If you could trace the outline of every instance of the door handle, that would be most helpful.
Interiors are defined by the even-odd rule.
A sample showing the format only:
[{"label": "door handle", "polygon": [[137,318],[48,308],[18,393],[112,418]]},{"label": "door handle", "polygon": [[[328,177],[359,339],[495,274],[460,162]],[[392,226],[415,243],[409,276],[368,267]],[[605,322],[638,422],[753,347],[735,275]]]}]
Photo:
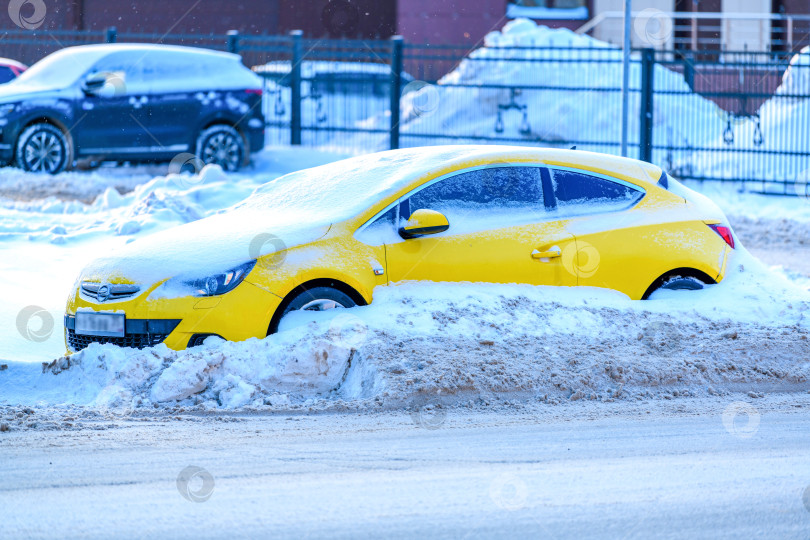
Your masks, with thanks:
[{"label": "door handle", "polygon": [[533,259],[555,258],[561,256],[561,251],[558,247],[554,247],[549,250],[542,252],[536,249],[532,251],[531,255]]}]

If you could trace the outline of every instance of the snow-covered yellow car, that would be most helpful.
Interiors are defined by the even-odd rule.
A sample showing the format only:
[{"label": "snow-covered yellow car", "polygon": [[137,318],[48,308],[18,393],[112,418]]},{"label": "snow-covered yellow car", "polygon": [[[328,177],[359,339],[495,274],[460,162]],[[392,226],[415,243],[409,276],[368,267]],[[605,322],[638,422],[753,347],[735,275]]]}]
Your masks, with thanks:
[{"label": "snow-covered yellow car", "polygon": [[66,305],[65,334],[68,351],[79,351],[94,341],[141,348],[162,343],[175,350],[200,344],[211,335],[237,341],[277,332],[283,317],[295,310],[323,310],[371,303],[375,287],[405,281],[526,283],[537,285],[602,287],[618,290],[633,299],[645,299],[658,288],[695,289],[721,281],[735,239],[724,215],[711,201],[676,182],[657,166],[633,160],[580,151],[487,146],[446,146],[381,152],[294,173],[263,185],[246,201],[223,213],[140,239],[84,268]]}]

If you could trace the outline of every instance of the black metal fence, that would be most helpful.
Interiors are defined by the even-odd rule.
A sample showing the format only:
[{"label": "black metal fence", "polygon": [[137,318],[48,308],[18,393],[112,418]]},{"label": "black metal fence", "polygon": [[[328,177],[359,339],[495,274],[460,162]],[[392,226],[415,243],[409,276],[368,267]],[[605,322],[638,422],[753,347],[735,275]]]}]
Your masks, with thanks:
[{"label": "black metal fence", "polygon": [[[298,32],[283,36],[218,36],[118,34],[111,30],[104,33],[52,32],[37,36],[29,32],[7,32],[3,40],[4,55],[14,57],[15,46],[20,48],[19,60],[32,60],[21,53],[37,42],[41,56],[64,46],[103,41],[166,43],[206,47],[238,53],[264,81],[264,110],[269,144],[299,144],[346,153],[364,153],[392,148],[436,144],[511,144],[579,149],[618,154],[621,146],[621,50],[611,47],[481,47],[476,49],[403,43],[400,38],[384,41],[306,39]],[[806,189],[810,178],[810,58],[790,66],[791,56],[785,52],[667,51],[644,49],[633,52],[630,77],[630,156],[657,163],[681,178],[746,183],[762,191],[793,194]]]}]

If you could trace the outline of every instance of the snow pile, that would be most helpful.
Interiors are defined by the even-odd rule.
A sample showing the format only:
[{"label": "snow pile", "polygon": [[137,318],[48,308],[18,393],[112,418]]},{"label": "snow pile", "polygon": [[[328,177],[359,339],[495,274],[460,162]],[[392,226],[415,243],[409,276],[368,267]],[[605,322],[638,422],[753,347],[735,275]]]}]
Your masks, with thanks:
[{"label": "snow pile", "polygon": [[[762,137],[762,145],[755,144],[755,125],[753,121],[747,121],[734,127],[735,140],[732,145],[725,144],[720,135],[711,144],[711,148],[732,149],[736,152],[716,153],[699,153],[695,157],[693,166],[696,173],[719,178],[751,178],[763,183],[772,180],[791,180],[795,182],[795,192],[802,197],[810,197],[810,106],[810,47],[806,47],[793,57],[783,77],[783,81],[773,97],[766,101],[759,109]],[[753,152],[791,152],[795,155],[763,154],[754,159],[742,159],[736,151]]]},{"label": "snow pile", "polygon": [[[621,50],[586,35],[579,35],[567,29],[551,29],[526,19],[516,19],[505,25],[502,31],[488,34],[482,47],[475,50],[435,86],[428,86],[406,93],[403,99],[403,117],[401,131],[406,145],[436,144],[436,139],[417,135],[437,134],[459,138],[454,143],[472,142],[475,137],[498,137],[518,142],[552,146],[570,141],[587,141],[609,143],[605,145],[579,145],[583,149],[619,153],[615,143],[621,139],[621,94],[615,90],[621,87],[622,73]],[[672,145],[697,146],[708,144],[724,127],[719,108],[713,103],[691,92],[682,75],[656,64],[654,76],[656,89],[672,92],[655,95],[654,136],[656,141]],[[630,81],[630,111],[639,110],[641,75],[640,62],[632,62]],[[631,143],[637,143],[640,116],[631,113],[629,129]],[[525,123],[521,111],[514,108],[501,112],[502,132],[497,132],[499,105],[512,104],[526,108]],[[544,86],[542,90],[524,90],[514,95],[509,87]],[[380,116],[374,119],[374,127],[384,128],[387,118]]]},{"label": "snow pile", "polygon": [[421,397],[449,403],[498,399],[539,400],[553,402],[585,398],[605,400],[725,393],[810,390],[810,294],[766,270],[745,252],[738,252],[724,284],[697,291],[660,292],[649,302],[634,302],[613,291],[584,288],[554,288],[517,285],[429,284],[423,283],[377,288],[374,304],[341,312],[303,314],[312,320],[273,336],[236,343],[211,338],[202,346],[175,353],[162,346],[140,351],[95,344],[72,357],[55,360],[41,373],[34,374],[32,365],[14,364],[0,375],[0,394],[4,403],[69,403],[130,410],[161,404],[214,408],[267,407],[271,409],[349,407],[402,407]]}]

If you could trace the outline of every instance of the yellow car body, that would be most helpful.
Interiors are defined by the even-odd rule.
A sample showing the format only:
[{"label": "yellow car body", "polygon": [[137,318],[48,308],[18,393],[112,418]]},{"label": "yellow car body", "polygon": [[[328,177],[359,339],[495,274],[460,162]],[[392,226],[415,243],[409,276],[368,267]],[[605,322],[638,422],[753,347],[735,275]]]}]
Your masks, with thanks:
[{"label": "yellow car body", "polygon": [[[463,146],[397,150],[352,159],[289,175],[261,187],[242,208],[148,237],[90,264],[79,277],[67,303],[65,322],[66,346],[70,354],[96,341],[138,347],[162,343],[179,351],[212,334],[233,341],[264,337],[278,326],[282,308],[303,291],[319,286],[341,290],[357,304],[371,303],[375,287],[405,281],[520,283],[537,285],[602,287],[617,290],[634,299],[642,299],[670,276],[692,276],[706,283],[721,282],[733,242],[708,226],[726,226],[722,212],[706,198],[679,185],[656,166],[634,160],[574,150]],[[493,193],[515,193],[525,185],[542,192],[542,204],[534,204],[535,195],[515,195],[516,206],[490,212],[485,203],[470,203],[468,213],[484,216],[476,227],[476,219],[406,206],[428,196],[441,197],[442,189],[490,178],[493,170],[516,183],[507,190],[502,183],[488,187]],[[89,322],[99,313],[116,315],[125,328],[116,337],[95,335]],[[622,193],[630,204],[607,197],[563,199],[564,193],[576,193],[579,182]],[[248,263],[246,276],[220,273],[240,262]],[[215,294],[228,279],[239,284],[222,294]],[[406,237],[409,226],[427,233]],[[174,262],[175,253],[181,251],[183,264]],[[479,200],[501,201],[487,193]],[[208,261],[222,258],[220,270]],[[391,235],[391,219],[401,236]],[[214,283],[205,275],[220,271]],[[179,273],[194,279],[177,281]],[[81,333],[77,330],[76,315],[81,319]],[[230,249],[230,260],[219,256]],[[296,206],[298,193],[305,201]]]}]

